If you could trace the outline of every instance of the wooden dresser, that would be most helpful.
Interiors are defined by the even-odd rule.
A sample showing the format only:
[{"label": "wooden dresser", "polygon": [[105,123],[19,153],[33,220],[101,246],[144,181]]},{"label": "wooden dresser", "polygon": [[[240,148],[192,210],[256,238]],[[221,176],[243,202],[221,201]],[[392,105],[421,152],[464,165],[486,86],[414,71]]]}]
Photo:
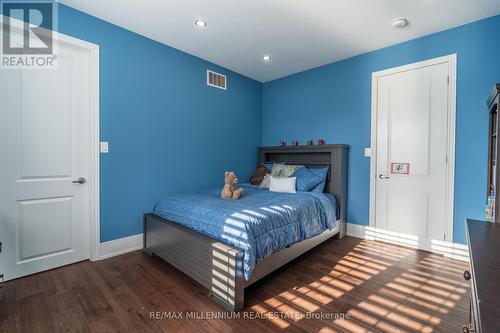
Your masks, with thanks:
[{"label": "wooden dresser", "polygon": [[496,333],[500,332],[500,223],[491,223],[482,221],[470,220],[466,220],[466,228],[470,260],[470,271],[464,272],[464,278],[471,281],[470,310],[469,323],[463,327],[463,332],[486,333]]}]

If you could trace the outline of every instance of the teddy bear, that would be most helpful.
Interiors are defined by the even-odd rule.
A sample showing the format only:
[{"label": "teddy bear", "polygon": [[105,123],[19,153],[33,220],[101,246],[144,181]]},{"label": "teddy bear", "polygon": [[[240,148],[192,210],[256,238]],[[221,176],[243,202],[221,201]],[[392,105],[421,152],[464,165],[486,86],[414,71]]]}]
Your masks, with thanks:
[{"label": "teddy bear", "polygon": [[232,199],[237,200],[243,195],[244,189],[242,188],[236,189],[235,186],[238,182],[238,180],[234,172],[225,171],[225,183],[223,188],[221,192],[221,198],[224,199]]}]

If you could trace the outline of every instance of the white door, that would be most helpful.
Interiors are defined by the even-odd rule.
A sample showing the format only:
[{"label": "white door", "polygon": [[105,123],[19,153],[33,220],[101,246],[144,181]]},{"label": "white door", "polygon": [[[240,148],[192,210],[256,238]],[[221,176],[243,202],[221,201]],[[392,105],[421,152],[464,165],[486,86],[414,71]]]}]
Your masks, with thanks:
[{"label": "white door", "polygon": [[451,218],[448,188],[449,171],[448,140],[450,132],[449,127],[450,107],[450,63],[446,61],[437,61],[414,66],[407,66],[374,76],[376,87],[376,154],[374,179],[375,191],[375,222],[378,238],[408,245],[423,249],[432,250],[434,242],[450,240],[452,235],[447,235]]},{"label": "white door", "polygon": [[[91,123],[94,99],[90,72],[92,55],[87,50],[58,41],[58,69],[0,70],[0,239],[2,246],[0,257],[0,273],[4,273],[7,280],[90,258],[90,227],[92,206],[91,185],[93,173],[90,161],[93,155],[94,130]],[[81,177],[81,182],[74,182]]]}]

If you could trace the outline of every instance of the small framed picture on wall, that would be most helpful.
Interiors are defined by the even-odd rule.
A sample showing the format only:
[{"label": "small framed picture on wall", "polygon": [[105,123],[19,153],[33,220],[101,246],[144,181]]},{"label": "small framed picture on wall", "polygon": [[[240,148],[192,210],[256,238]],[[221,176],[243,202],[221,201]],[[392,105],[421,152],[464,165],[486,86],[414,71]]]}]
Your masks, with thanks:
[{"label": "small framed picture on wall", "polygon": [[398,162],[394,163],[391,163],[391,174],[396,174],[409,175],[410,171],[410,163],[403,163]]}]

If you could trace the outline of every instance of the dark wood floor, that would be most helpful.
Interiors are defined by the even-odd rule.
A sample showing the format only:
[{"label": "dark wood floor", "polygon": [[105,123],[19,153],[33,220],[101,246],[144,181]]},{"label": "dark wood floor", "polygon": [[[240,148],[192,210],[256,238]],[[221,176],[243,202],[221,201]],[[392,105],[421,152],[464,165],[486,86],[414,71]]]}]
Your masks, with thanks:
[{"label": "dark wood floor", "polygon": [[[151,258],[141,252],[135,252],[95,263],[83,262],[12,281],[6,283],[0,297],[0,332],[7,332],[261,332],[459,332],[461,325],[467,321],[469,284],[460,277],[467,264],[437,255],[387,244],[347,237],[342,240],[328,241],[246,291],[246,308],[239,318],[219,319],[215,317],[226,313],[206,296],[207,290],[159,258]],[[335,313],[348,315],[348,318],[335,317]],[[199,317],[187,319],[188,314]]]}]

